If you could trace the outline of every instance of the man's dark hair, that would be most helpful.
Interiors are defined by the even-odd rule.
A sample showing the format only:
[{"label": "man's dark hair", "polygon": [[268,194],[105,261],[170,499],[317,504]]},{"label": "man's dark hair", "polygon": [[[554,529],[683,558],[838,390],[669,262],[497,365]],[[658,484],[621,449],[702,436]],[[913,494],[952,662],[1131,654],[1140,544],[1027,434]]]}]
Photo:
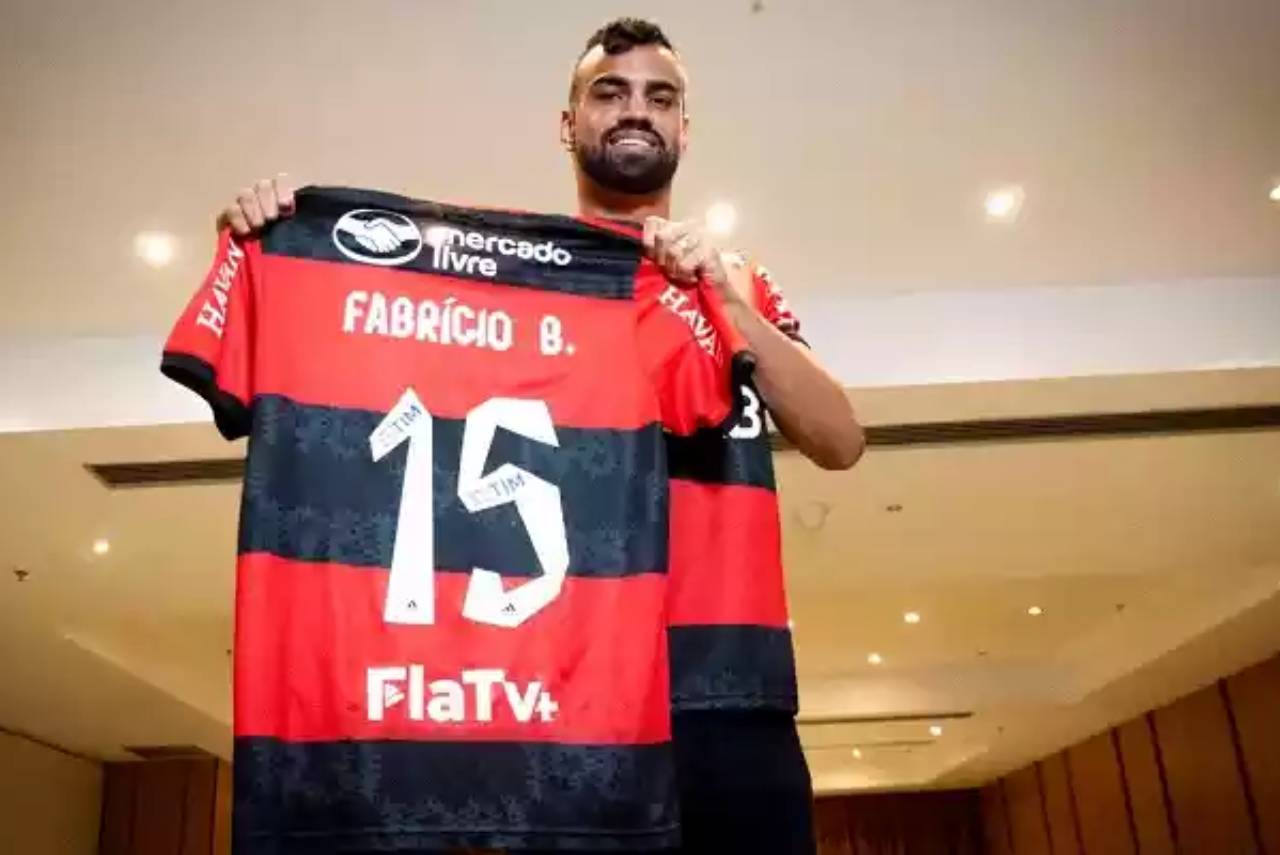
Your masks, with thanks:
[{"label": "man's dark hair", "polygon": [[[597,46],[602,46],[606,54],[611,55],[623,54],[634,48],[642,46],[658,45],[675,53],[675,49],[663,30],[656,23],[640,18],[623,17],[614,20],[604,25],[591,35],[578,57],[578,62]],[[577,97],[576,73],[570,88],[570,102]]]},{"label": "man's dark hair", "polygon": [[605,24],[589,38],[582,52],[579,56],[579,60],[598,45],[603,46],[605,53],[611,55],[622,54],[638,46],[658,45],[675,52],[673,45],[660,27],[651,21],[637,18],[623,17]]}]

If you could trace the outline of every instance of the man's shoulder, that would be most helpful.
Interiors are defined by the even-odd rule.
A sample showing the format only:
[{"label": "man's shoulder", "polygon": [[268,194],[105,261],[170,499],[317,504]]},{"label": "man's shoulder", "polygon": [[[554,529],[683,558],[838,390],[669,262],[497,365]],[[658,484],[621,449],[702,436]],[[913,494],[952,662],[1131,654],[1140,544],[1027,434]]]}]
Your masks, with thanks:
[{"label": "man's shoulder", "polygon": [[743,298],[772,324],[789,337],[803,343],[799,321],[785,297],[781,288],[769,270],[754,257],[742,250],[733,250],[722,253],[724,262],[750,274],[746,276],[733,277],[734,284]]}]

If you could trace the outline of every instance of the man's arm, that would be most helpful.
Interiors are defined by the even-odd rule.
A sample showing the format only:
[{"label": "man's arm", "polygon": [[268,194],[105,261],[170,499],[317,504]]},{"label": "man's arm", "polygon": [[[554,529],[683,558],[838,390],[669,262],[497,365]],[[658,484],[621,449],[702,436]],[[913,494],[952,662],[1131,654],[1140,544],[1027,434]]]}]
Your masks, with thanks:
[{"label": "man's arm", "polygon": [[737,299],[725,300],[727,314],[740,331],[756,358],[755,381],[770,413],[783,435],[813,462],[824,469],[841,470],[850,468],[859,460],[865,448],[865,434],[843,389],[835,378],[825,370],[808,348],[790,338],[763,317],[750,300],[754,290],[749,266],[730,264],[726,267]]},{"label": "man's arm", "polygon": [[652,218],[645,226],[645,244],[657,264],[675,281],[692,281],[703,275],[720,291],[728,315],[745,338],[756,359],[756,384],[782,434],[816,465],[829,470],[849,469],[859,460],[865,448],[865,434],[841,385],[826,371],[807,348],[794,341],[764,318],[756,306],[752,267],[744,261],[725,258],[706,237],[699,223],[672,223]]}]

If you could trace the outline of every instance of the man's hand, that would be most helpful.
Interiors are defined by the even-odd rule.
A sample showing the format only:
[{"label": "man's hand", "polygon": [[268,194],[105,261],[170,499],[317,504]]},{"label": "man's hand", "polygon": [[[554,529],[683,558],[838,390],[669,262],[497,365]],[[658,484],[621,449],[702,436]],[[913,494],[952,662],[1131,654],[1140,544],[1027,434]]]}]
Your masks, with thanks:
[{"label": "man's hand", "polygon": [[282,173],[273,179],[263,179],[239,192],[234,203],[225,208],[217,218],[218,231],[228,227],[237,235],[243,237],[261,229],[279,218],[292,215],[294,208],[294,186],[286,174]]},{"label": "man's hand", "polygon": [[725,303],[746,301],[730,275],[738,268],[745,268],[745,262],[721,251],[710,239],[703,224],[699,221],[672,222],[658,217],[648,217],[645,223],[643,239],[647,254],[663,271],[668,279],[679,284],[694,284],[700,277],[713,285]]}]

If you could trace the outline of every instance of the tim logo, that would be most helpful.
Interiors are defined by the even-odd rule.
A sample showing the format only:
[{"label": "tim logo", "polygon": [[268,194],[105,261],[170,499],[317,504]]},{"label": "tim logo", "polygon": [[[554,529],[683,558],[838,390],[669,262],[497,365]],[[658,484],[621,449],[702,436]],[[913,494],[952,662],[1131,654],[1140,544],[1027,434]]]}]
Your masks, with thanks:
[{"label": "tim logo", "polygon": [[372,209],[352,210],[343,215],[334,226],[332,237],[334,244],[344,256],[362,263],[384,266],[398,266],[412,261],[422,251],[423,241],[419,227],[409,218],[394,212]]}]

